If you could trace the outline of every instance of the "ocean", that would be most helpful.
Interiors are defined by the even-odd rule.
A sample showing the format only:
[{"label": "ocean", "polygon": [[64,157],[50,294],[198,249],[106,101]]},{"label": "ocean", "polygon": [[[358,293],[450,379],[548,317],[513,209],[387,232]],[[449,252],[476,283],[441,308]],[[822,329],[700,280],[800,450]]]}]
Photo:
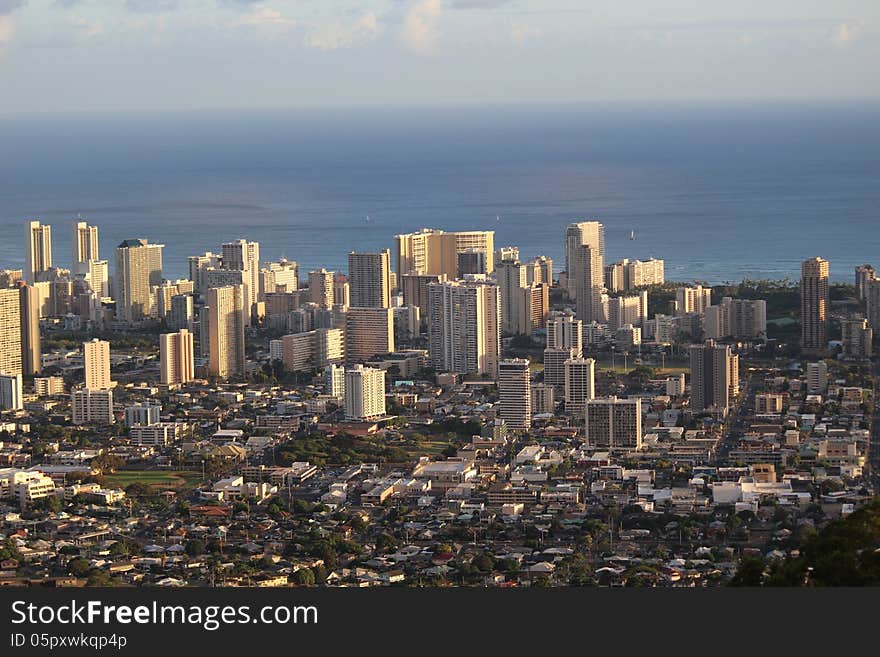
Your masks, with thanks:
[{"label": "ocean", "polygon": [[260,241],[263,261],[284,256],[300,263],[302,273],[321,266],[346,271],[348,251],[393,248],[393,235],[426,226],[448,230],[494,229],[496,246],[518,245],[522,257],[548,255],[557,271],[564,269],[563,238],[565,227],[574,220],[598,219],[606,225],[606,259],[665,258],[667,280],[722,282],[754,278],[798,278],[800,260],[817,255],[830,259],[832,279],[851,282],[855,265],[880,260],[880,103],[851,103],[676,106],[548,106],[461,108],[350,108],[324,111],[200,112],[141,115],[0,115],[0,269],[23,266],[23,223],[33,218],[53,225],[54,265],[70,266],[70,224],[78,216],[100,227],[101,257],[113,261],[113,248],[124,239],[138,237],[165,244],[164,267],[168,279],[187,275],[187,256],[219,249],[222,242],[240,238]]}]

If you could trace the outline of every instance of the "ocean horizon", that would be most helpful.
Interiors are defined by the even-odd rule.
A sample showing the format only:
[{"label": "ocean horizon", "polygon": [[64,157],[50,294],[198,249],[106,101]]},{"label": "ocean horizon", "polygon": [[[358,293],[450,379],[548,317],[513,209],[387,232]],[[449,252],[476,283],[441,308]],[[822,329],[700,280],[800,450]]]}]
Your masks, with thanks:
[{"label": "ocean horizon", "polygon": [[187,276],[187,256],[218,250],[223,242],[243,237],[260,242],[263,261],[284,257],[299,262],[303,273],[318,267],[346,271],[348,251],[393,248],[393,235],[427,226],[447,230],[495,229],[495,246],[517,245],[523,258],[551,256],[557,273],[564,268],[564,228],[573,221],[595,218],[606,225],[606,260],[664,258],[667,280],[719,283],[747,278],[798,279],[800,261],[818,255],[830,260],[833,281],[852,282],[854,266],[873,261],[880,250],[880,102],[839,103],[704,104],[689,106],[553,106],[241,111],[146,114],[0,115],[0,223],[6,236],[0,243],[0,269],[23,266],[24,223],[33,218],[52,225],[54,265],[70,265],[70,225],[78,216],[99,227],[101,256],[112,263],[114,246],[126,238],[142,237],[164,244],[164,273],[169,279]]}]

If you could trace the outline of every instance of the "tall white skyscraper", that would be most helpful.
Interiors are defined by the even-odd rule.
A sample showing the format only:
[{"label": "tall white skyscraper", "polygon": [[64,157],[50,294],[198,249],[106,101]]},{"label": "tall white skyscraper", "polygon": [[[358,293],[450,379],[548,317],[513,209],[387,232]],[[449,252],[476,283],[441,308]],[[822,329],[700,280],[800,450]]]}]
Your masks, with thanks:
[{"label": "tall white skyscraper", "polygon": [[567,360],[580,358],[582,354],[582,321],[578,319],[570,312],[556,312],[549,316],[546,325],[547,340],[544,355],[544,382],[554,387],[555,391],[560,395],[564,393],[565,379],[564,364]]},{"label": "tall white skyscraper", "polygon": [[515,430],[524,431],[528,430],[531,426],[532,411],[531,406],[530,371],[528,359],[518,359],[502,359],[498,366],[498,381],[499,407],[498,416],[506,422],[508,427]]},{"label": "tall white skyscraper", "polygon": [[222,244],[222,265],[223,269],[243,272],[242,281],[244,288],[244,304],[246,325],[250,326],[250,320],[253,306],[257,301],[259,289],[260,247],[258,242],[252,242],[242,239]]},{"label": "tall white skyscraper", "polygon": [[366,368],[359,364],[345,369],[345,384],[344,388],[345,408],[345,416],[347,420],[358,421],[365,421],[380,418],[386,415],[385,394],[385,371],[380,369]]},{"label": "tall white skyscraper", "polygon": [[494,378],[497,374],[498,363],[500,356],[500,300],[497,286],[481,281],[450,281],[428,284],[428,330],[429,354],[434,368],[440,371],[456,372],[464,374],[486,374]]},{"label": "tall white skyscraper", "polygon": [[[592,304],[584,303],[578,305],[578,316],[587,321],[598,321],[598,312],[599,296],[604,285],[604,260],[605,250],[604,227],[602,223],[597,221],[587,221],[570,224],[566,231],[565,255],[568,293],[570,298],[577,300],[580,287],[591,296]],[[586,251],[581,247],[590,247]]]},{"label": "tall white skyscraper", "polygon": [[209,371],[212,375],[222,378],[227,378],[244,374],[245,368],[245,320],[244,291],[242,285],[236,285],[209,289],[207,296],[207,309],[209,350]]},{"label": "tall white skyscraper", "polygon": [[92,390],[103,390],[112,388],[110,356],[110,343],[96,338],[83,344],[83,355],[85,375],[85,388]]},{"label": "tall white skyscraper", "polygon": [[51,226],[42,224],[38,221],[29,221],[25,227],[25,268],[23,273],[26,281],[31,284],[35,282],[37,274],[47,271],[52,267],[52,251]]}]

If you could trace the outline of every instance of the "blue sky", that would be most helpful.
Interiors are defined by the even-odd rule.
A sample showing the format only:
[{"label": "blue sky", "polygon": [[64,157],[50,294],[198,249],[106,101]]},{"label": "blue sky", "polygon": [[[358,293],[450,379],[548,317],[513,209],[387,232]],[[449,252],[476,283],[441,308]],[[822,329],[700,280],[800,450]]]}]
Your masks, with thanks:
[{"label": "blue sky", "polygon": [[325,0],[0,0],[0,112],[41,112],[321,106],[563,102],[663,102],[817,98],[880,97],[880,3],[876,0],[579,0],[369,0],[346,2]]}]

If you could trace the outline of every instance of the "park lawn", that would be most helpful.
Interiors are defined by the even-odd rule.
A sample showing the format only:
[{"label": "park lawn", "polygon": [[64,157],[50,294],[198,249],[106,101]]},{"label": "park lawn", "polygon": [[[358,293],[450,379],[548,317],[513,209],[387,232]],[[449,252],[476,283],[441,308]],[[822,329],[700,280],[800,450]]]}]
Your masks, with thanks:
[{"label": "park lawn", "polygon": [[450,446],[450,442],[443,440],[424,440],[419,442],[414,446],[405,446],[404,448],[411,457],[426,456],[440,456],[444,450]]},{"label": "park lawn", "polygon": [[192,488],[201,483],[201,473],[196,471],[127,471],[123,470],[105,476],[106,485],[120,488],[124,488],[133,483],[141,483],[159,489],[169,489]]}]

